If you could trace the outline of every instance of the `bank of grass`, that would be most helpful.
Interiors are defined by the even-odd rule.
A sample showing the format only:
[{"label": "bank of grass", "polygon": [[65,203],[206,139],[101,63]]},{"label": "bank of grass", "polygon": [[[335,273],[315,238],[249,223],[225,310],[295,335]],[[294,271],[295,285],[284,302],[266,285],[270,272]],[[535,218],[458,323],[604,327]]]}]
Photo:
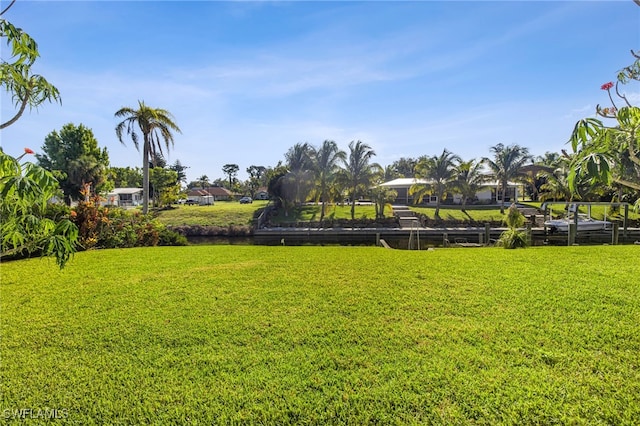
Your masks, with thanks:
[{"label": "bank of grass", "polygon": [[[504,216],[500,211],[499,206],[478,206],[474,205],[465,207],[465,212],[461,211],[461,206],[457,205],[453,206],[449,205],[442,205],[439,214],[441,220],[450,221],[473,222],[501,222]],[[412,206],[409,208],[419,214],[423,214],[430,219],[435,219],[435,207]],[[505,209],[510,206],[506,205]]]},{"label": "bank of grass", "polygon": [[369,247],[328,247],[193,246],[81,252],[60,272],[51,261],[35,259],[2,264],[0,331],[0,411],[21,409],[67,409],[69,422],[80,424],[521,424],[635,424],[640,416],[640,287],[638,283],[638,246],[546,247],[517,250],[492,249],[416,251],[400,251]]},{"label": "bank of grass", "polygon": [[185,225],[190,226],[194,225],[226,227],[231,226],[251,226],[256,210],[266,206],[268,202],[257,200],[249,204],[241,204],[233,201],[229,202],[220,201],[211,206],[185,205],[179,206],[172,209],[159,211],[157,215],[159,221],[168,226],[181,226]]},{"label": "bank of grass", "polygon": [[[292,208],[288,210],[280,209],[277,214],[271,217],[271,224],[283,224],[301,222],[312,222],[320,220],[321,212],[321,205],[317,204],[309,204]],[[330,204],[325,207],[325,213],[324,220],[328,221],[344,219],[351,219],[351,206],[347,204]],[[368,204],[355,206],[355,219],[375,219],[375,206]],[[388,207],[384,212],[387,217],[393,216],[391,211]]]},{"label": "bank of grass", "polygon": [[[612,207],[600,205],[591,206],[591,217],[598,220],[602,220],[606,218],[608,220],[614,220],[622,221],[624,218],[624,207]],[[564,217],[567,213],[567,208],[570,203],[565,203],[561,204],[555,204],[551,205],[549,211],[552,212],[553,217]],[[634,221],[640,221],[640,211],[635,211],[631,204],[628,208],[628,219]],[[536,208],[540,208],[542,204],[541,202],[527,202],[526,204]],[[579,206],[579,213],[588,213],[589,210],[587,206]]]}]

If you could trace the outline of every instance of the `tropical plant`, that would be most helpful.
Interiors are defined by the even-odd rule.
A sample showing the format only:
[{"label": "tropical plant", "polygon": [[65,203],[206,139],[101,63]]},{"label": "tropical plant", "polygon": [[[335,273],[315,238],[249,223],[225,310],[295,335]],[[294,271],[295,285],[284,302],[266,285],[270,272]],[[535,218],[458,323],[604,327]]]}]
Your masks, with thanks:
[{"label": "tropical plant", "polygon": [[286,190],[282,193],[289,193],[293,192],[291,201],[295,204],[300,205],[306,200],[310,187],[311,189],[313,175],[312,171],[313,167],[311,159],[313,148],[306,142],[296,144],[288,150],[285,156],[286,165],[289,171],[289,176],[281,182],[283,185],[293,185],[292,191]]},{"label": "tropical plant", "polygon": [[311,161],[315,176],[316,194],[316,199],[321,202],[320,222],[324,219],[325,214],[326,204],[330,199],[330,188],[333,181],[335,181],[339,167],[339,162],[344,162],[346,158],[346,153],[338,148],[338,145],[333,140],[325,140],[319,148],[315,149],[312,148]]},{"label": "tropical plant", "polygon": [[342,160],[344,167],[340,174],[340,178],[347,189],[351,206],[351,219],[355,220],[355,203],[358,196],[365,193],[370,187],[372,182],[373,172],[372,165],[369,161],[376,155],[375,152],[369,145],[358,140],[349,143],[349,153],[348,158]]},{"label": "tropical plant", "polygon": [[372,165],[373,174],[372,181],[373,185],[369,191],[372,201],[374,202],[376,219],[383,219],[385,216],[384,212],[386,208],[391,211],[394,209],[391,204],[397,197],[397,191],[380,185],[387,181],[391,180],[389,173],[393,173],[393,169],[391,165],[384,168],[376,164]]},{"label": "tropical plant", "polygon": [[20,163],[25,154],[32,154],[31,149],[25,149],[25,153],[16,159],[0,151],[0,258],[22,257],[34,255],[54,256],[61,269],[76,250],[76,244],[79,230],[65,217],[55,220],[46,217],[48,202],[59,193],[58,182],[51,172],[30,162]]},{"label": "tropical plant", "polygon": [[142,187],[142,170],[138,167],[130,167],[110,167],[107,171],[107,179],[117,188],[123,188],[127,187],[132,188]]},{"label": "tropical plant", "polygon": [[172,132],[182,133],[179,127],[175,124],[173,116],[166,110],[158,108],[152,108],[145,105],[143,101],[138,101],[138,109],[134,109],[129,107],[123,107],[115,113],[115,117],[125,119],[116,126],[116,134],[120,142],[124,144],[123,137],[125,133],[130,136],[137,150],[139,151],[139,137],[136,131],[136,127],[142,132],[143,140],[143,214],[148,213],[149,197],[149,164],[156,155],[163,155],[162,144],[163,141],[167,151],[174,143],[174,136]]},{"label": "tropical plant", "polygon": [[444,148],[443,153],[438,156],[424,157],[419,161],[415,168],[415,174],[416,178],[425,180],[427,183],[417,183],[411,186],[409,190],[409,194],[414,196],[414,204],[420,204],[426,195],[433,195],[437,197],[435,215],[438,219],[441,201],[455,185],[457,176],[455,170],[455,163],[462,161],[459,157]]},{"label": "tropical plant", "polygon": [[393,162],[391,166],[397,176],[395,177],[403,177],[407,178],[414,177],[415,170],[415,166],[417,165],[418,159],[401,157],[401,158]]},{"label": "tropical plant", "polygon": [[598,184],[586,176],[579,176],[576,182],[575,180],[573,189],[569,183],[569,176],[572,159],[571,155],[567,154],[557,159],[555,169],[542,171],[541,176],[544,182],[540,187],[539,197],[541,201],[554,201],[565,200],[569,202],[577,200],[587,200],[594,197],[595,190],[597,189]]},{"label": "tropical plant", "polygon": [[[601,118],[588,118],[578,121],[574,127],[570,140],[571,146],[575,154],[571,166],[571,171],[569,175],[569,184],[573,190],[580,177],[586,177],[609,186],[613,184],[631,189],[638,198],[637,204],[640,205],[640,108],[631,104],[628,97],[621,90],[621,86],[632,81],[640,81],[640,55],[631,51],[635,59],[633,64],[619,71],[616,83],[609,82],[602,85],[601,89],[607,92],[611,105],[610,107],[596,107],[596,114]],[[619,108],[614,99],[612,89],[623,106]],[[608,120],[613,125],[606,125],[602,119]]]},{"label": "tropical plant", "polygon": [[157,207],[168,206],[177,201],[180,189],[177,172],[167,168],[158,167],[150,168],[150,183],[152,190],[154,205]]},{"label": "tropical plant", "polygon": [[177,159],[174,164],[169,167],[171,171],[172,170],[175,171],[177,174],[178,183],[185,183],[186,185],[187,179],[185,170],[189,168],[189,166],[185,166],[181,163],[179,159]]},{"label": "tropical plant", "polygon": [[237,174],[239,170],[239,166],[236,164],[225,164],[222,169],[223,173],[228,177],[228,184],[229,184],[228,188],[229,190],[233,190],[233,185],[236,179]]},{"label": "tropical plant", "polygon": [[[12,100],[17,111],[10,119],[0,124],[0,129],[4,129],[17,121],[22,115],[27,107],[36,108],[46,102],[60,102],[59,90],[40,75],[32,73],[31,69],[39,54],[37,43],[26,32],[0,17],[0,38],[6,38],[7,45],[11,46],[11,59],[1,58],[0,63],[0,86],[12,95]],[[12,4],[3,10],[2,15],[6,12]]]},{"label": "tropical plant", "polygon": [[36,154],[39,165],[63,177],[58,179],[67,205],[70,205],[72,201],[78,201],[81,196],[81,191],[87,183],[91,183],[91,194],[100,193],[104,188],[104,184],[108,181],[107,172],[109,165],[109,156],[106,148],[100,149],[91,129],[81,124],[77,126],[71,123],[63,126],[61,130],[52,132],[46,137],[42,147],[43,155]]},{"label": "tropical plant", "polygon": [[[16,158],[6,154],[0,149],[0,258],[36,255],[54,256],[60,268],[64,266],[76,250],[77,228],[65,217],[47,218],[45,211],[49,200],[60,191],[58,183],[52,173],[28,161],[22,165],[20,161],[25,154],[34,154],[31,149],[25,148],[24,154]],[[39,56],[37,44],[27,33],[0,17],[0,38],[6,38],[7,44],[11,46],[11,60],[0,58],[0,84],[13,99],[15,106],[18,110],[13,117],[0,125],[1,130],[13,124],[21,117],[27,105],[34,109],[46,102],[60,101],[58,90],[41,76],[31,73],[31,67]],[[15,2],[11,2],[0,14],[3,15]]]},{"label": "tropical plant", "polygon": [[515,144],[507,146],[500,143],[491,147],[490,150],[493,154],[493,159],[484,157],[482,161],[490,170],[490,178],[497,181],[498,185],[498,191],[501,191],[501,202],[500,207],[501,213],[504,213],[505,207],[506,190],[510,181],[519,180],[522,176],[521,168],[531,159],[527,148]]},{"label": "tropical plant", "polygon": [[508,249],[512,249],[520,247],[525,247],[529,245],[527,232],[517,229],[524,225],[526,220],[524,216],[520,212],[515,204],[511,204],[508,210],[508,212],[504,220],[509,229],[501,234],[497,244],[502,247]]},{"label": "tropical plant", "polygon": [[266,175],[267,177],[267,168],[263,166],[252,165],[246,169],[247,174],[249,175],[249,179],[247,180],[246,185],[252,198],[255,198],[256,191],[261,187],[267,187]]},{"label": "tropical plant", "polygon": [[460,194],[462,198],[461,203],[461,211],[466,212],[465,208],[468,202],[476,197],[477,192],[484,188],[485,178],[482,172],[482,164],[474,160],[464,161],[460,159],[454,167],[455,179],[453,183],[453,187],[456,192]]}]

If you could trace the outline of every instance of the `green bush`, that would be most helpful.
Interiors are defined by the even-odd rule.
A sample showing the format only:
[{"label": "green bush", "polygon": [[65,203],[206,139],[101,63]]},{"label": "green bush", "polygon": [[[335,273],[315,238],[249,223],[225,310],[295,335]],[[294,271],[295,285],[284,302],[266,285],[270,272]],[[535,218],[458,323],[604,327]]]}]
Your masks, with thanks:
[{"label": "green bush", "polygon": [[186,239],[174,232],[169,230],[150,215],[144,215],[137,211],[129,211],[116,207],[101,207],[99,197],[94,197],[80,203],[71,214],[72,219],[79,229],[79,243],[83,250],[94,248],[124,248],[144,246],[169,245],[186,245]]},{"label": "green bush", "polygon": [[526,220],[524,216],[520,213],[515,204],[512,204],[509,208],[506,216],[504,220],[509,229],[502,233],[497,243],[497,245],[507,249],[513,249],[523,247],[527,247],[529,244],[528,236],[526,231],[519,231],[518,228],[523,226]]}]

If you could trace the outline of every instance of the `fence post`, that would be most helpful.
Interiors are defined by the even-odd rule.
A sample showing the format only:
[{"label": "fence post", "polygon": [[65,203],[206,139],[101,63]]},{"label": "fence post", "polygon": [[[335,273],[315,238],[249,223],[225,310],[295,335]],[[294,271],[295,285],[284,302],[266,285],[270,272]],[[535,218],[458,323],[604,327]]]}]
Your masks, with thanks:
[{"label": "fence post", "polygon": [[615,222],[613,223],[612,234],[612,245],[618,245],[619,241],[619,223]]},{"label": "fence post", "polygon": [[491,229],[490,227],[490,223],[485,223],[485,241],[488,245],[490,241],[490,233]]},{"label": "fence post", "polygon": [[571,246],[575,244],[576,238],[576,234],[577,228],[576,224],[572,221],[571,220],[568,224],[568,245]]}]

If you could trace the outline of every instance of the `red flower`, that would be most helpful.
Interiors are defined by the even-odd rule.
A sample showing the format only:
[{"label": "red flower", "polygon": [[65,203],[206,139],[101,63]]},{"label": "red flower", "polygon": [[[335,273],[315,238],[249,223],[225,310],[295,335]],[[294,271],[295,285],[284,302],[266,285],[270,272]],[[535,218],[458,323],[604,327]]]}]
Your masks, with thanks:
[{"label": "red flower", "polygon": [[609,90],[614,86],[613,82],[608,82],[604,84],[601,87],[602,90]]},{"label": "red flower", "polygon": [[32,149],[28,148],[25,147],[24,150],[25,154],[33,154],[35,153]]}]

